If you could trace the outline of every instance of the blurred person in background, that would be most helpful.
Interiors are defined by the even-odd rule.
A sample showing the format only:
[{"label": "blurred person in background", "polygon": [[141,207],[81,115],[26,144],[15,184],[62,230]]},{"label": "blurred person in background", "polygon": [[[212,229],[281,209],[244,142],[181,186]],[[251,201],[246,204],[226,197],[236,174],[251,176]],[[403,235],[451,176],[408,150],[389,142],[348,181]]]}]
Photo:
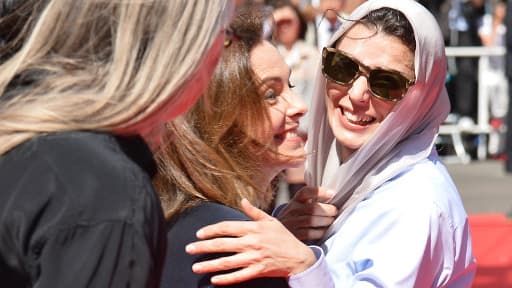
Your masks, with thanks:
[{"label": "blurred person in background", "polygon": [[[301,97],[308,107],[311,102],[316,72],[312,67],[317,67],[320,59],[320,55],[316,47],[304,41],[307,30],[307,24],[298,7],[287,0],[278,0],[271,3],[273,10],[273,18],[275,22],[275,40],[279,51],[284,58],[286,63],[291,69],[290,83],[294,86],[293,90]],[[288,186],[289,198],[293,197],[296,192],[305,185],[304,178],[304,166],[286,169],[285,175],[285,179]],[[298,133],[304,144],[307,139],[307,130],[309,126],[309,118],[307,113],[301,120]]]},{"label": "blurred person in background", "polygon": [[[505,137],[505,118],[507,113],[509,97],[508,94],[508,85],[506,77],[505,64],[505,56],[499,55],[494,56],[489,56],[483,59],[479,63],[479,69],[485,76],[484,80],[478,85],[483,85],[485,93],[487,93],[490,106],[490,124],[493,129],[489,136],[489,141],[488,145],[489,153],[492,157],[499,158],[503,157]],[[506,29],[505,25],[506,5],[506,0],[500,0],[491,4],[491,12],[484,15],[483,19],[478,31],[483,46],[488,47],[505,47],[505,39]]]},{"label": "blurred person in background", "polygon": [[[478,57],[456,57],[456,73],[454,76],[454,93],[452,101],[453,105],[453,112],[457,114],[459,118],[458,123],[462,128],[470,128],[474,125],[477,113],[478,85]],[[457,14],[454,28],[457,33],[452,37],[450,46],[482,46],[481,40],[478,34],[478,28],[485,11],[484,6],[484,0],[466,0],[455,2],[451,9],[453,14]]]},{"label": "blurred person in background", "polygon": [[0,201],[0,280],[2,287],[159,287],[165,252],[165,225],[160,203],[150,180],[156,171],[153,155],[158,149],[165,122],[188,110],[206,86],[223,49],[224,28],[231,19],[230,1],[225,0],[83,1],[55,0],[1,0],[0,5],[0,60]]},{"label": "blurred person in background", "polygon": [[[290,82],[291,71],[275,46],[263,38],[263,24],[271,15],[265,15],[258,5],[245,4],[241,6],[238,14],[228,28],[232,36],[231,40],[225,42],[224,52],[204,95],[186,116],[169,124],[162,150],[158,158],[160,172],[154,182],[160,195],[168,225],[168,245],[165,268],[162,279],[162,287],[213,287],[210,280],[214,273],[201,275],[193,273],[191,267],[197,261],[219,258],[219,254],[188,255],[185,251],[185,245],[198,240],[195,234],[200,227],[226,220],[249,220],[241,211],[240,201],[245,197],[264,210],[275,197],[270,182],[285,169],[301,165],[305,157],[302,139],[298,136],[299,120],[307,111],[306,105],[292,89]],[[229,287],[288,287],[284,278],[262,278]]]},{"label": "blurred person in background", "polygon": [[319,0],[319,3],[317,15],[314,20],[315,33],[312,42],[315,43],[319,51],[323,49],[336,31],[337,31],[341,24],[343,13],[344,4],[346,0]]},{"label": "blurred person in background", "polygon": [[305,18],[313,25],[309,25],[314,33],[308,33],[306,40],[307,42],[317,46],[317,48],[321,51],[330,38],[339,27],[344,17],[348,16],[353,10],[366,1],[367,0],[319,0],[314,2],[311,6],[304,6],[303,11],[307,11],[307,15],[311,14],[312,9],[309,7],[313,7],[316,15],[312,19],[311,16]]},{"label": "blurred person in background", "polygon": [[505,145],[505,151],[506,159],[504,168],[507,173],[512,173],[512,87],[512,22],[512,0],[507,0],[507,6],[505,18],[506,34],[505,42],[506,52],[506,74],[508,82],[509,90],[508,89],[509,100],[508,111],[506,121],[506,128],[507,126]]}]

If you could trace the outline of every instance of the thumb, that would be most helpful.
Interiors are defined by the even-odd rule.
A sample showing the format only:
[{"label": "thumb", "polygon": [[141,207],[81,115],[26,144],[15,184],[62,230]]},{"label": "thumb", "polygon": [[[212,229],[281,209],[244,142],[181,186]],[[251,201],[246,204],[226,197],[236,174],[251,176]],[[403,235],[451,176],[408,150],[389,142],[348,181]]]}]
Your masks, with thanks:
[{"label": "thumb", "polygon": [[334,190],[329,189],[322,187],[312,187],[306,186],[297,192],[293,198],[294,201],[303,202],[301,203],[314,202],[324,202],[331,199],[335,194]]},{"label": "thumb", "polygon": [[271,220],[274,218],[269,215],[263,211],[256,207],[251,204],[248,200],[244,198],[244,199],[241,200],[241,206],[244,213],[250,218],[255,221],[260,221]]},{"label": "thumb", "polygon": [[317,193],[318,201],[321,202],[325,202],[329,200],[333,197],[334,197],[336,193],[335,192],[334,190],[325,188],[323,187],[318,187],[318,195]]}]

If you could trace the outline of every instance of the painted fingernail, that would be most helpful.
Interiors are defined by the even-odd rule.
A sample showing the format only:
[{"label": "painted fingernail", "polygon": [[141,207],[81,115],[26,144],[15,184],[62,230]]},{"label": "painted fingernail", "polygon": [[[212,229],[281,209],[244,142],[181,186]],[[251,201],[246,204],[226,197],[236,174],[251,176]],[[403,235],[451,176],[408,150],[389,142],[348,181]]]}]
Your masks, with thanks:
[{"label": "painted fingernail", "polygon": [[204,236],[204,231],[201,229],[197,231],[196,234],[197,237],[200,238],[203,236]]}]

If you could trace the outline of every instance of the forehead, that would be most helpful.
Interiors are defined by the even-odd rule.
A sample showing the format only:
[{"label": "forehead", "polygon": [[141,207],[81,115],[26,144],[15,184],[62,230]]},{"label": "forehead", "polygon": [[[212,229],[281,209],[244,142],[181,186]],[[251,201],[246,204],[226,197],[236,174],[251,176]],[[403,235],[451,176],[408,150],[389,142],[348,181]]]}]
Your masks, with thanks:
[{"label": "forehead", "polygon": [[262,79],[266,77],[285,77],[284,74],[289,74],[289,69],[276,47],[267,41],[262,41],[253,48],[250,53],[250,60],[251,66],[255,73]]},{"label": "forehead", "polygon": [[378,67],[386,69],[395,70],[402,72],[412,78],[414,75],[414,54],[400,39],[382,32],[378,32],[371,27],[367,27],[362,24],[355,24],[345,33],[338,43],[336,48],[346,53],[355,58],[368,67]]},{"label": "forehead", "polygon": [[283,18],[289,19],[292,18],[298,18],[295,11],[292,7],[288,6],[283,6],[283,7],[276,9],[273,13],[275,20],[279,20]]},{"label": "forehead", "polygon": [[323,9],[341,9],[343,6],[343,0],[320,0],[320,7]]}]

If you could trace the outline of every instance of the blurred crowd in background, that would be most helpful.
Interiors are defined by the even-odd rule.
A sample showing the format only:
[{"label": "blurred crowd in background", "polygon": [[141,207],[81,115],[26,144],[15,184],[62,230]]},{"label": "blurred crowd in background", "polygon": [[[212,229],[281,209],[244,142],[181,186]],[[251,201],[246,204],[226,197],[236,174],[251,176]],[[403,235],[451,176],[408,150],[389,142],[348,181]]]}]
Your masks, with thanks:
[{"label": "blurred crowd in background", "polygon": [[[292,71],[291,82],[295,90],[308,104],[312,93],[317,64],[320,59],[320,52],[332,35],[353,10],[366,0],[263,0],[262,2],[271,9],[275,23],[274,39]],[[508,83],[505,71],[505,53],[483,53],[486,61],[481,61],[479,55],[466,57],[459,55],[448,57],[448,71],[446,85],[451,100],[451,112],[445,123],[459,127],[464,132],[470,132],[472,128],[480,125],[478,117],[478,93],[486,92],[488,123],[489,131],[485,136],[486,157],[507,162],[507,154],[505,153],[507,113],[509,109]],[[506,0],[417,0],[423,5],[437,18],[445,40],[446,47],[505,47],[506,25],[505,26]],[[304,167],[287,169],[285,176],[285,184],[290,196],[304,186]],[[464,149],[471,158],[477,158],[477,148],[482,140],[480,133],[462,133]],[[307,141],[308,116],[301,123],[300,133],[304,141]],[[440,138],[440,154],[452,152],[447,144],[453,144]]]}]

